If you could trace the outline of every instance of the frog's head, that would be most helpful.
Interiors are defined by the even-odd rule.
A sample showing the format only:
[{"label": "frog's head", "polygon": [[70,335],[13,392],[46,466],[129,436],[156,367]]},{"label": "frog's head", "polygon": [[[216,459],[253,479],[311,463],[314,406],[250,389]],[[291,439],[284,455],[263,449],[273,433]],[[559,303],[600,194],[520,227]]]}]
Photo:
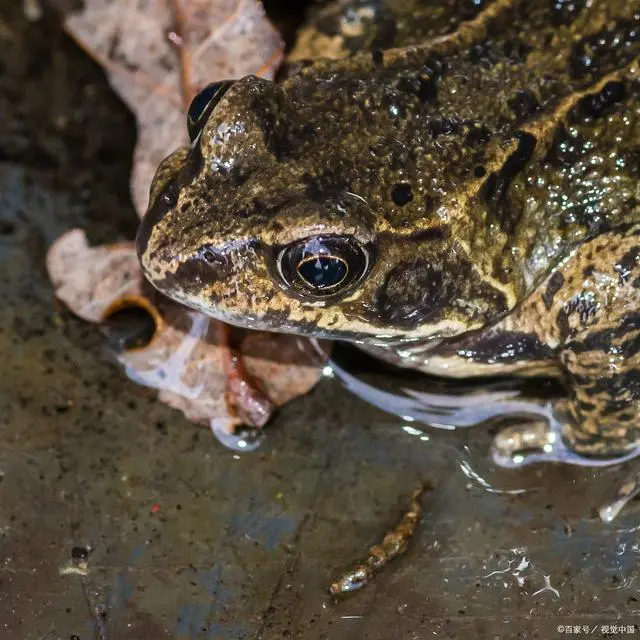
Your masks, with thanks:
[{"label": "frog's head", "polygon": [[415,226],[407,206],[415,195],[410,184],[389,176],[387,149],[392,142],[373,108],[363,113],[357,86],[337,88],[325,98],[317,83],[312,90],[288,80],[283,86],[250,76],[237,82],[212,84],[195,99],[189,114],[191,149],[178,151],[161,163],[152,186],[150,205],[138,231],[138,252],[144,273],[156,288],[175,300],[224,321],[249,328],[373,342],[384,337],[452,335],[481,325],[506,307],[503,294],[482,280],[441,215]]}]

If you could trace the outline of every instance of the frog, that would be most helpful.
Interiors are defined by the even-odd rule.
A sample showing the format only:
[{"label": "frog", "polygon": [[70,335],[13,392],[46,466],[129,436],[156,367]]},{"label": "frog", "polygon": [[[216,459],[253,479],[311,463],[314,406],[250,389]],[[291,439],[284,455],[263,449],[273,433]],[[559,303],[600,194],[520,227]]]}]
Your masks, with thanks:
[{"label": "frog", "polygon": [[187,122],[192,145],[174,152],[159,166],[150,191],[150,204],[137,233],[137,251],[143,273],[153,286],[172,299],[231,325],[353,343],[384,361],[419,372],[456,379],[501,376],[522,380],[542,376],[557,380],[565,392],[551,406],[562,442],[575,454],[589,460],[614,460],[640,452],[640,4],[626,0],[341,0],[314,8],[275,81],[250,76],[210,83],[193,99]]}]

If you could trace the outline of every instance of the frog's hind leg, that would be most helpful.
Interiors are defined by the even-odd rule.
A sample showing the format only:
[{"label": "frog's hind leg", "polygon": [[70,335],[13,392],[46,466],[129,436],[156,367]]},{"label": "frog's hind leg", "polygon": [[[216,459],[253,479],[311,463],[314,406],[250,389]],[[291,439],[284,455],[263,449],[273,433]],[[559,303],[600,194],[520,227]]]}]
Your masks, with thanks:
[{"label": "frog's hind leg", "polygon": [[559,353],[568,384],[570,398],[557,406],[560,414],[565,413],[563,435],[568,445],[578,453],[593,456],[608,456],[623,455],[640,446],[640,229],[636,229],[627,234],[605,234],[590,243],[576,255],[564,276],[567,289],[562,297],[563,301],[555,316],[558,330],[562,340]]}]

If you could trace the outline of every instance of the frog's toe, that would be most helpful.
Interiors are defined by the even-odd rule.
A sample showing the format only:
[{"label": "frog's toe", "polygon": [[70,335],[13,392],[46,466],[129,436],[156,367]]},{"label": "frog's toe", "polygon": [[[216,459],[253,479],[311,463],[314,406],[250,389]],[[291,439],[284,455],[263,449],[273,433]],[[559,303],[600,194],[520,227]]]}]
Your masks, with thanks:
[{"label": "frog's toe", "polygon": [[535,420],[504,428],[495,436],[492,447],[492,455],[495,462],[504,467],[517,467],[546,458],[553,453],[557,439],[557,435],[548,422],[541,420]]},{"label": "frog's toe", "polygon": [[640,495],[640,470],[636,468],[630,475],[625,478],[613,499],[602,505],[598,510],[599,515],[602,521],[608,523],[613,521],[624,507],[635,498]]},{"label": "frog's toe", "polygon": [[576,431],[573,425],[558,421],[551,415],[548,420],[534,420],[504,428],[495,436],[492,447],[492,457],[495,463],[503,467],[514,468],[537,462],[559,462],[583,466],[607,466],[625,462],[640,455],[640,442],[634,447],[627,447],[623,450],[613,445],[608,449],[603,449],[602,439],[596,439],[592,442],[585,439],[576,439],[575,435]]}]

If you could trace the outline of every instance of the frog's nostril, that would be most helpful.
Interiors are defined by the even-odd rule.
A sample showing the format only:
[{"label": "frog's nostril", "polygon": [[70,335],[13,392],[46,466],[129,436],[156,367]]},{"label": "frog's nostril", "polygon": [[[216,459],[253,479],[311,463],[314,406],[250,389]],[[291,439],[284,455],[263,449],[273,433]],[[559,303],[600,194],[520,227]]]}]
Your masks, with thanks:
[{"label": "frog's nostril", "polygon": [[222,279],[229,275],[231,265],[227,256],[214,248],[206,247],[200,250],[199,256],[209,269],[210,275],[213,275],[217,279]]},{"label": "frog's nostril", "polygon": [[220,266],[224,265],[228,262],[226,256],[212,249],[204,249],[201,254],[203,259],[208,263],[213,265]]}]

